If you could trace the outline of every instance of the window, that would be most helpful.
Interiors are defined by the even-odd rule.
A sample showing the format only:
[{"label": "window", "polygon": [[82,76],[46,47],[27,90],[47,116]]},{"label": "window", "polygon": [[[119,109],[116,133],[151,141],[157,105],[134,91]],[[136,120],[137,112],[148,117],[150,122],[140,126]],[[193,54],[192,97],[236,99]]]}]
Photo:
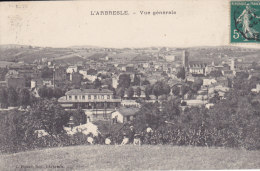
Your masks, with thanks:
[{"label": "window", "polygon": [[85,100],[85,95],[84,96],[83,94],[82,99]]},{"label": "window", "polygon": [[107,99],[110,99],[110,95],[107,95]]},{"label": "window", "polygon": [[88,95],[88,99],[91,99],[91,95]]},{"label": "window", "polygon": [[97,95],[94,95],[94,99],[97,99]]},{"label": "window", "polygon": [[72,98],[72,96],[69,96],[69,100],[73,99]]},{"label": "window", "polygon": [[75,94],[75,100],[77,100],[77,96]]}]

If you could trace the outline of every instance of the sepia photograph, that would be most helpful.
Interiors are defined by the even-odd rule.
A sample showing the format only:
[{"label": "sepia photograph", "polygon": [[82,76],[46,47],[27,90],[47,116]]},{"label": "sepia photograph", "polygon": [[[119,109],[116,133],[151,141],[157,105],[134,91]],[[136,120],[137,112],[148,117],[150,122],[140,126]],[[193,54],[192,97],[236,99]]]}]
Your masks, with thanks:
[{"label": "sepia photograph", "polygon": [[260,0],[254,0],[138,0],[99,0],[65,1],[0,1],[0,171],[15,170],[79,170],[100,171],[165,170],[199,170],[260,169]]}]

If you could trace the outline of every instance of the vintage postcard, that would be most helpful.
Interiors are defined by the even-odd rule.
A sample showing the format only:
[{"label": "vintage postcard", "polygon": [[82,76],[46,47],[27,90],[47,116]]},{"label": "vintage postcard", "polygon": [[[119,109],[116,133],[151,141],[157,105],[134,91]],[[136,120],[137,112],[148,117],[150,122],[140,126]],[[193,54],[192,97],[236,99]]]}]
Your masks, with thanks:
[{"label": "vintage postcard", "polygon": [[85,1],[0,1],[0,170],[114,170],[118,171],[131,170],[203,170],[236,169],[260,169],[260,163],[260,31],[260,1],[254,0],[130,0],[106,0],[96,1],[89,0]]}]

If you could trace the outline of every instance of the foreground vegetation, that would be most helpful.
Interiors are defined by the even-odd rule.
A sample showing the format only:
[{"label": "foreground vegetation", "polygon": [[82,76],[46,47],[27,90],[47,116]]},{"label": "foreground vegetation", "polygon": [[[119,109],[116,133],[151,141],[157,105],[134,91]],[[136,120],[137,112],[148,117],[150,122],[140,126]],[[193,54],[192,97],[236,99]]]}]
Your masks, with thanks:
[{"label": "foreground vegetation", "polygon": [[30,170],[36,170],[37,167],[42,169],[51,168],[61,168],[69,170],[149,170],[147,169],[156,170],[165,170],[174,169],[174,170],[185,169],[255,169],[260,167],[259,157],[260,159],[260,151],[248,151],[235,149],[223,148],[188,147],[166,146],[147,146],[149,145],[137,146],[130,145],[124,146],[103,146],[95,145],[93,146],[76,146],[59,148],[55,148],[33,151],[22,152],[14,154],[10,154],[0,155],[0,170],[13,170],[16,168],[26,167]]},{"label": "foreground vegetation", "polygon": [[[137,134],[141,134],[142,143],[155,145],[162,144],[166,145],[191,146],[224,147],[231,147],[252,150],[260,150],[260,129],[259,125],[260,119],[260,95],[251,92],[251,88],[260,81],[260,77],[252,77],[248,79],[248,73],[245,73],[237,75],[233,82],[233,87],[222,100],[216,92],[214,99],[214,106],[209,109],[202,107],[191,107],[183,109],[179,96],[172,96],[163,100],[159,100],[154,103],[147,103],[143,102],[141,107],[132,123],[110,127],[110,124],[102,123],[97,124],[101,132],[100,136],[94,138],[94,144],[104,144],[104,138],[109,137],[113,144],[121,144],[123,135],[129,131],[129,126],[133,125]],[[71,116],[73,117],[74,126],[81,124],[86,123],[86,117],[81,108],[73,112],[67,112],[61,107],[55,98],[45,97],[31,100],[30,105],[22,110],[18,110],[4,111],[0,112],[0,151],[10,153],[47,147],[54,147],[80,145],[84,145],[88,144],[87,139],[89,135],[78,133],[72,136],[66,134],[63,127],[67,125]],[[23,102],[28,102],[29,94],[21,90],[18,97],[18,102],[26,106]],[[158,83],[153,86],[154,96],[157,91],[164,87],[166,92],[169,92],[167,87]],[[48,136],[39,138],[37,135],[37,130],[43,130],[47,132]],[[16,96],[11,96],[7,99],[8,104],[15,104]],[[151,127],[153,131],[151,134],[146,134],[146,127]],[[10,94],[14,94],[13,91],[9,90]],[[162,96],[158,93],[157,96]]]}]

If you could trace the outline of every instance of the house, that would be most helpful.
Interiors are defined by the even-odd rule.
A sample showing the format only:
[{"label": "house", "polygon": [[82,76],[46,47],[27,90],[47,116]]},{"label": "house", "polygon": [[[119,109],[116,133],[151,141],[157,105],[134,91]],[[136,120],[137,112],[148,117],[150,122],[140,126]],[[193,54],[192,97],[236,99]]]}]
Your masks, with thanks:
[{"label": "house", "polygon": [[78,67],[76,66],[69,66],[66,70],[66,72],[70,74],[74,72],[77,72],[78,71]]},{"label": "house", "polygon": [[258,84],[257,83],[256,88],[255,88],[250,91],[258,93],[260,92],[260,84]]},{"label": "house", "polygon": [[215,92],[218,92],[218,95],[222,98],[223,98],[226,92],[230,90],[229,89],[231,88],[220,85],[216,85],[218,86],[211,87],[208,89],[208,93],[209,97],[213,97],[215,94]]},{"label": "house", "polygon": [[207,64],[199,61],[191,61],[189,64],[189,72],[193,75],[205,75],[205,71]]},{"label": "house", "polygon": [[208,86],[212,84],[215,84],[217,82],[216,79],[203,79],[203,84],[204,86]]},{"label": "house", "polygon": [[139,103],[134,100],[122,100],[121,105],[127,107],[133,107],[140,108],[141,107],[140,103]]},{"label": "house", "polygon": [[213,65],[208,65],[207,67],[206,65],[205,72],[206,76],[207,75],[211,73],[212,71],[219,70]]},{"label": "house", "polygon": [[43,86],[52,87],[54,87],[53,82],[53,80],[51,79],[43,79],[42,82]]},{"label": "house", "polygon": [[231,78],[233,78],[236,72],[232,70],[222,70],[222,72],[223,76]]},{"label": "house", "polygon": [[205,105],[206,101],[198,99],[193,99],[191,100],[185,100],[185,101],[187,105],[188,106],[201,106]]},{"label": "house", "polygon": [[176,56],[174,55],[167,55],[164,57],[167,62],[172,62],[176,60]]},{"label": "house", "polygon": [[112,87],[116,89],[117,88],[119,83],[118,84],[119,78],[119,76],[115,75],[113,76],[112,77]]},{"label": "house", "polygon": [[7,82],[5,81],[0,81],[0,87],[7,87]]},{"label": "house", "polygon": [[43,82],[42,79],[34,79],[32,80],[31,81],[31,89],[36,88],[34,87],[39,87],[43,86]]},{"label": "house", "polygon": [[112,111],[111,118],[111,119],[115,119],[116,117],[117,121],[117,122],[124,123],[131,121],[133,121],[136,116],[136,114],[139,110],[139,108],[129,107],[131,108],[122,107],[117,110],[113,112]]}]

